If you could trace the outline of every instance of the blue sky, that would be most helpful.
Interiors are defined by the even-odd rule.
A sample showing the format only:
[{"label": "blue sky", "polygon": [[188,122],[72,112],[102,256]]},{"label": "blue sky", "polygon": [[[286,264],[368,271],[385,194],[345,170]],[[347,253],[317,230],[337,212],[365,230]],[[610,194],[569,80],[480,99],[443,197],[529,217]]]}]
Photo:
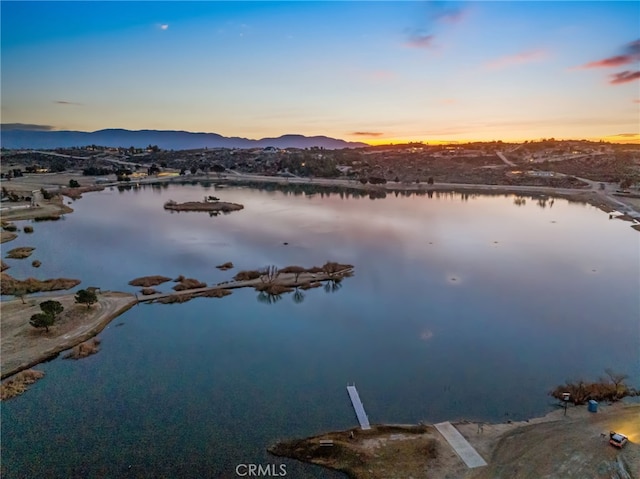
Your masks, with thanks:
[{"label": "blue sky", "polygon": [[256,138],[293,133],[330,136],[376,143],[405,140],[444,141],[576,138],[639,139],[640,4],[636,2],[265,2],[77,2],[1,2],[2,124],[22,123],[57,129],[92,131],[104,128],[165,129],[214,132],[229,136]]}]

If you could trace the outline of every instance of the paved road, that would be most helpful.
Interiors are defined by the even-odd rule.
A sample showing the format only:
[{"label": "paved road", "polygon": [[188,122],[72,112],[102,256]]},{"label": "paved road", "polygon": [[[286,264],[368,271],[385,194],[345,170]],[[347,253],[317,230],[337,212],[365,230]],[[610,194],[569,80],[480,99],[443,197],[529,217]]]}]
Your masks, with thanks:
[{"label": "paved road", "polygon": [[488,465],[486,462],[460,433],[450,422],[442,422],[434,425],[451,446],[458,455],[469,468],[474,468]]}]

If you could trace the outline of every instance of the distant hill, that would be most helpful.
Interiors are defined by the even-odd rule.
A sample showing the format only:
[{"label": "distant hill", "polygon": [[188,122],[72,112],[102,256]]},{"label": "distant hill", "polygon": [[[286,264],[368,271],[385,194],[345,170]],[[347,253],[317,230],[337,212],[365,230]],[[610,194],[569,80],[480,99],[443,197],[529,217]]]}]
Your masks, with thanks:
[{"label": "distant hill", "polygon": [[0,131],[0,139],[2,147],[12,149],[28,148],[33,149],[49,149],[89,145],[93,144],[101,146],[116,147],[132,147],[141,148],[154,145],[167,150],[183,150],[205,148],[251,148],[272,146],[279,148],[293,147],[298,148],[321,147],[328,149],[355,148],[369,146],[359,142],[349,142],[339,139],[322,136],[307,137],[302,135],[285,135],[275,138],[265,138],[258,140],[236,137],[226,137],[213,133],[197,133],[181,131],[140,130],[136,131],[121,129],[106,129],[93,132],[67,131],[50,131],[8,128],[3,126]]}]

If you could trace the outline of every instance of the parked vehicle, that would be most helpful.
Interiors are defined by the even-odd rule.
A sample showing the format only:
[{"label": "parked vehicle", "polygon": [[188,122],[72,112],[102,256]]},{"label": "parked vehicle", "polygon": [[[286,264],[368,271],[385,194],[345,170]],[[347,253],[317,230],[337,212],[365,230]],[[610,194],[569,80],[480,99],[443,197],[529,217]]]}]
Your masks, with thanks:
[{"label": "parked vehicle", "polygon": [[610,434],[610,438],[609,443],[615,447],[622,448],[628,441],[628,439],[625,435],[611,431]]}]

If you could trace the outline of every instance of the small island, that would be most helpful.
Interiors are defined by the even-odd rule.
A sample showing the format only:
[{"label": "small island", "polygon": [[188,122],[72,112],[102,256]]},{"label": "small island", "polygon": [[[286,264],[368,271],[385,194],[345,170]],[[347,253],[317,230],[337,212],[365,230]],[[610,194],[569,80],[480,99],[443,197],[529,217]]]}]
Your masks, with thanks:
[{"label": "small island", "polygon": [[235,211],[241,210],[245,207],[240,204],[218,201],[213,201],[207,200],[200,202],[190,202],[178,203],[172,200],[168,200],[164,205],[164,209],[174,211],[193,211],[216,212],[216,213],[221,212],[225,213]]}]

